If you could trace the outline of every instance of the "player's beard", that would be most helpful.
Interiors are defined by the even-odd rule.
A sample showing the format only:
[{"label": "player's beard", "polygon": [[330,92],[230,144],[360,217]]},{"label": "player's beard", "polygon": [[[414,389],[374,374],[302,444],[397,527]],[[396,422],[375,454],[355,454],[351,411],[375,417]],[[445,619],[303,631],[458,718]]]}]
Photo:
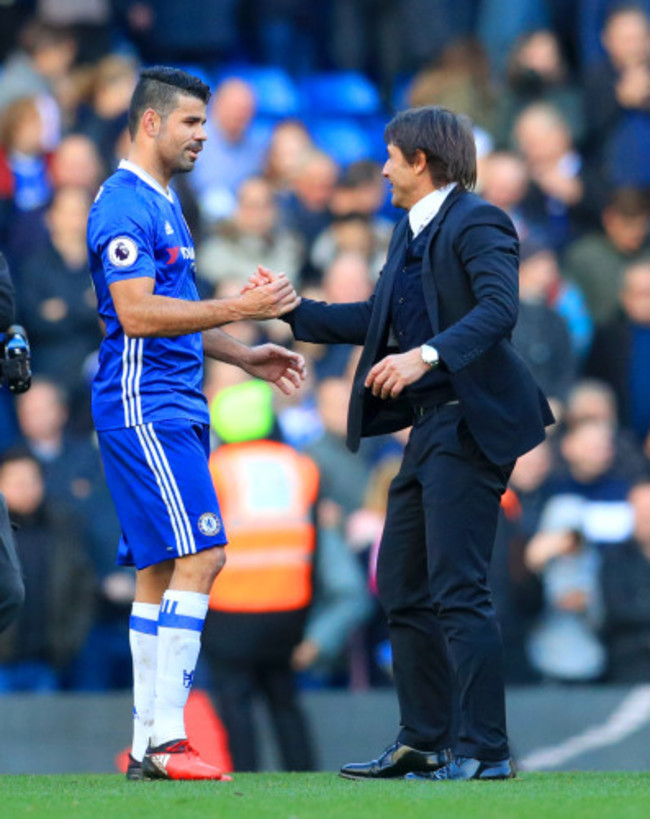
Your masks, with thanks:
[{"label": "player's beard", "polygon": [[[179,155],[178,160],[174,169],[174,174],[181,173],[190,173],[194,168],[199,154],[202,149],[201,145],[195,143],[184,148],[183,152]],[[188,151],[194,151],[197,155],[197,157],[193,157],[189,156]]]}]

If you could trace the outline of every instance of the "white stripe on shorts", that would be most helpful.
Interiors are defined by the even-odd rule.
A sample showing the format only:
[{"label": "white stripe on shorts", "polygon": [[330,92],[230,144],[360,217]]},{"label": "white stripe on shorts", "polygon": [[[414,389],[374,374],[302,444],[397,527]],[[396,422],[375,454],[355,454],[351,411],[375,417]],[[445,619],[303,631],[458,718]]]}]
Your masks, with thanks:
[{"label": "white stripe on shorts", "polygon": [[192,529],[176,480],[163,448],[155,432],[153,424],[149,423],[141,427],[151,446],[152,453],[168,481],[170,489],[170,499],[177,511],[179,527],[185,534],[187,542],[187,549],[183,554],[196,553],[196,545]]},{"label": "white stripe on shorts", "polygon": [[151,444],[146,435],[146,428],[142,426],[134,426],[140,442],[148,464],[155,478],[170,519],[175,538],[176,552],[180,556],[188,553],[189,546],[186,532],[183,526],[183,522],[174,501],[167,477],[156,452],[152,450]]}]

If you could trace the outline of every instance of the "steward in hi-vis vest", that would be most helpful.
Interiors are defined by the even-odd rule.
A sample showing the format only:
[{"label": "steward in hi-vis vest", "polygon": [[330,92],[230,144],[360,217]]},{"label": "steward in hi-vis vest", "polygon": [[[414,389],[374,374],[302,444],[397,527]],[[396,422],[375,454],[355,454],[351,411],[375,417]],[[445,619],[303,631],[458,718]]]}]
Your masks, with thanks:
[{"label": "steward in hi-vis vest", "polygon": [[253,613],[286,612],[306,609],[312,600],[312,577],[316,535],[313,517],[318,489],[318,470],[313,461],[286,444],[267,440],[261,440],[222,445],[210,457],[210,469],[220,502],[228,536],[227,565],[214,583],[210,596],[210,609],[226,612]]},{"label": "steward in hi-vis vest", "polygon": [[313,593],[313,575],[316,544],[315,510],[318,488],[318,471],[315,463],[286,444],[269,439],[276,430],[271,391],[263,382],[251,381],[221,390],[211,404],[211,426],[223,443],[211,453],[209,467],[219,498],[228,539],[226,566],[212,588],[202,645],[213,675],[219,712],[227,732],[235,771],[257,771],[259,764],[253,712],[253,698],[260,694],[269,709],[284,767],[288,770],[309,770],[315,768],[314,755],[305,718],[298,702],[291,655],[302,640]]},{"label": "steward in hi-vis vest", "polygon": [[259,696],[269,709],[283,767],[287,770],[313,770],[316,766],[307,725],[298,701],[294,672],[311,668],[313,664],[333,662],[346,647],[349,634],[366,619],[371,610],[364,573],[338,531],[330,527],[315,528],[319,473],[314,461],[281,441],[272,406],[272,390],[263,382],[251,381],[221,390],[210,403],[211,426],[222,442],[211,454],[209,466],[218,492],[228,540],[226,565],[212,588],[203,639],[203,650],[212,672],[220,715],[227,730],[235,771],[258,770],[258,746],[255,733],[253,700]]}]

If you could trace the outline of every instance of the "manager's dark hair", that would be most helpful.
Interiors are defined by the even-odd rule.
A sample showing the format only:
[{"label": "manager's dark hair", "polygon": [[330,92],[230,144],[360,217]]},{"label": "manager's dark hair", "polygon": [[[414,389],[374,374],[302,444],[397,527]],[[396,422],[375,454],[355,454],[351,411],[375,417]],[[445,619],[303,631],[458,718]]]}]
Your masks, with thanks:
[{"label": "manager's dark hair", "polygon": [[442,187],[453,182],[468,190],[473,189],[476,183],[476,148],[470,119],[439,106],[426,106],[406,110],[397,114],[387,125],[384,132],[384,137],[387,144],[392,144],[399,148],[407,161],[412,164],[418,149],[425,154],[431,179],[436,187]]},{"label": "manager's dark hair", "polygon": [[128,126],[131,137],[135,136],[142,116],[147,109],[151,108],[164,118],[170,114],[177,104],[177,98],[179,94],[187,95],[195,97],[207,104],[211,95],[209,87],[198,78],[182,70],[164,66],[154,66],[141,72],[129,106],[128,119]]}]

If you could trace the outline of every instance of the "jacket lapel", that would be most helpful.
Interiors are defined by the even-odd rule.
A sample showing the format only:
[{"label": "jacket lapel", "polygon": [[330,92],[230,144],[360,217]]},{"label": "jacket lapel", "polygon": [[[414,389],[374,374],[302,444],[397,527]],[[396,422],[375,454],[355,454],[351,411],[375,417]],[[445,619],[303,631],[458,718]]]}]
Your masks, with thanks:
[{"label": "jacket lapel", "polygon": [[387,257],[387,261],[377,286],[376,295],[376,303],[373,318],[376,327],[383,327],[389,311],[396,275],[403,266],[406,254],[407,238],[409,227],[408,213],[396,226],[391,241]]},{"label": "jacket lapel", "polygon": [[434,272],[431,265],[431,248],[443,222],[449,211],[463,191],[457,186],[447,197],[432,222],[422,263],[422,284],[426,305],[434,336],[439,333],[438,294]]},{"label": "jacket lapel", "polygon": [[431,244],[439,231],[442,224],[450,209],[460,196],[464,193],[464,189],[460,188],[456,186],[444,201],[440,209],[432,221],[430,229],[430,234],[427,243],[426,255],[428,255]]}]

